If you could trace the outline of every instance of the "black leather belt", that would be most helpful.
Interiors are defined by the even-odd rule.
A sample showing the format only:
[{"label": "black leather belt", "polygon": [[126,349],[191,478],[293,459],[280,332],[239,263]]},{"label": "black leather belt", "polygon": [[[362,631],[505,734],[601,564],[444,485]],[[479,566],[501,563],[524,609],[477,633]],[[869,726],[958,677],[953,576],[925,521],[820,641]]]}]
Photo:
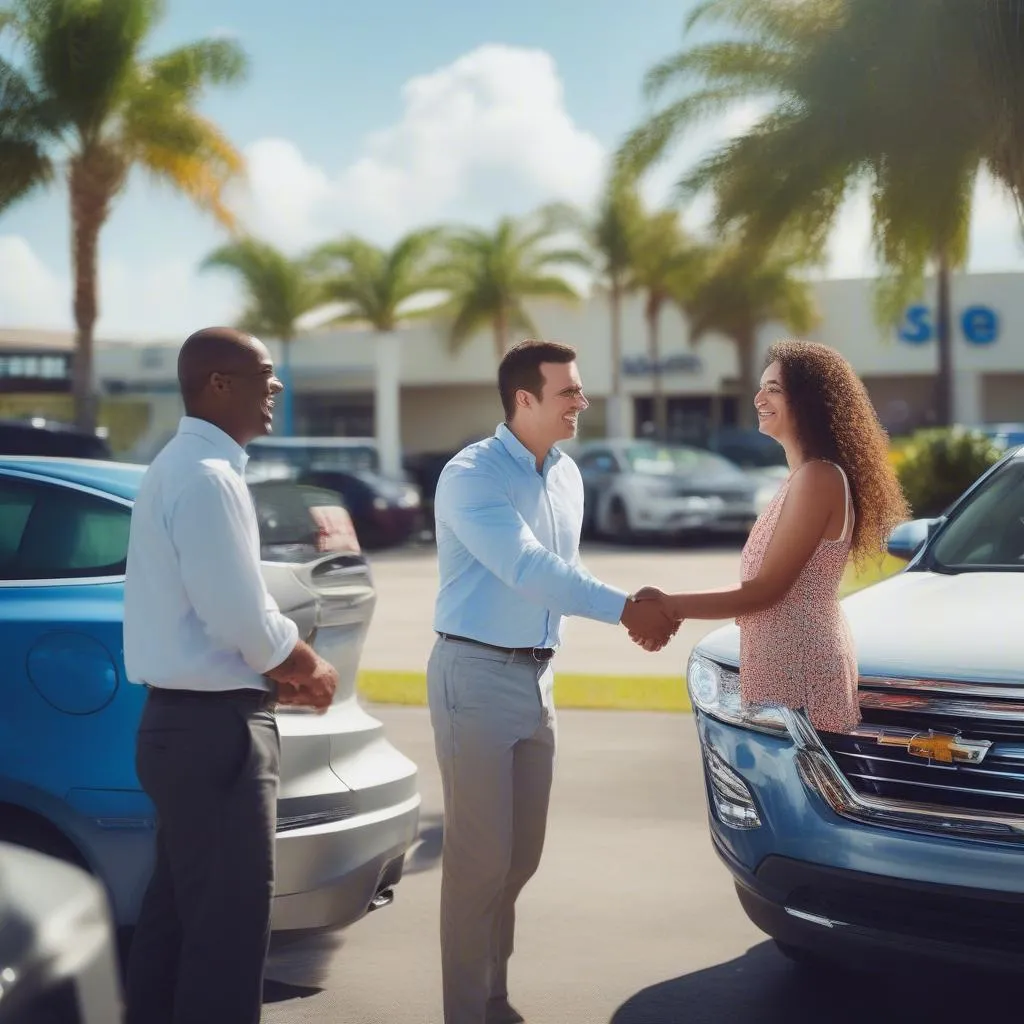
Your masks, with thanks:
[{"label": "black leather belt", "polygon": [[521,647],[504,647],[457,635],[440,632],[438,634],[443,640],[465,643],[511,655],[519,654],[532,657],[535,661],[546,662],[554,656],[555,650],[551,648]]},{"label": "black leather belt", "polygon": [[255,703],[260,707],[270,706],[277,702],[277,694],[253,688],[242,688],[226,690],[193,690],[168,687],[160,687],[145,683],[145,687],[154,696],[167,697],[184,700],[194,700],[204,702],[230,700]]}]

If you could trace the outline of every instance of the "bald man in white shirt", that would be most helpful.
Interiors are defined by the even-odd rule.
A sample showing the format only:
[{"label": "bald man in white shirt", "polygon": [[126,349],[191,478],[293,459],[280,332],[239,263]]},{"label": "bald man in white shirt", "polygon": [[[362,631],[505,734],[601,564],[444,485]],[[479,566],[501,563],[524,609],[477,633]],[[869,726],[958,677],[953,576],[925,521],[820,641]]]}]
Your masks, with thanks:
[{"label": "bald man in white shirt", "polygon": [[256,339],[229,328],[209,328],[190,336],[179,353],[178,374],[186,412],[177,433],[146,471],[133,511],[124,596],[124,653],[128,678],[149,689],[137,739],[136,773],[157,811],[155,866],[135,930],[126,980],[126,1024],[259,1024],[270,925],[280,747],[274,708],[277,703],[303,704],[322,711],[330,705],[338,681],[335,669],[298,638],[297,626],[280,612],[262,580],[257,517],[244,477],[246,443],[272,430],[274,398],[283,389],[266,348]]}]

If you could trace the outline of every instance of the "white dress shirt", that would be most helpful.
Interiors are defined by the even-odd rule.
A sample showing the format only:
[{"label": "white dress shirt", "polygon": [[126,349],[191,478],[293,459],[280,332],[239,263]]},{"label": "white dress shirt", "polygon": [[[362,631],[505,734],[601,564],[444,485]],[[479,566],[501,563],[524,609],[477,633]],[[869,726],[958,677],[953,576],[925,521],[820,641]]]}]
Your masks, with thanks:
[{"label": "white dress shirt", "polygon": [[298,638],[297,625],[281,613],[261,574],[258,520],[243,473],[248,458],[243,448],[210,422],[185,416],[175,436],[155,458],[143,477],[132,515],[124,597],[124,656],[128,680],[158,687],[193,690],[270,689],[263,674],[279,665],[292,651]]}]

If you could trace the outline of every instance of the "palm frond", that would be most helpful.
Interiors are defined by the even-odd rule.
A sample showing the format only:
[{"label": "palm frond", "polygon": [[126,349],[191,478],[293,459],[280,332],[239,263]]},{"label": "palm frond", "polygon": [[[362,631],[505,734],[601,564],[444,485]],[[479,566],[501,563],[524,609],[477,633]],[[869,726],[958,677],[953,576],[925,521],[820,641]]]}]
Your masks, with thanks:
[{"label": "palm frond", "polygon": [[157,178],[168,182],[227,227],[233,229],[236,223],[235,214],[225,205],[224,192],[227,185],[244,172],[244,157],[215,125],[187,109],[161,110],[141,104],[125,114],[123,145],[129,154]]},{"label": "palm frond", "polygon": [[749,93],[759,88],[769,92],[786,89],[787,77],[793,66],[793,55],[781,49],[774,49],[757,42],[737,41],[724,41],[699,46],[672,56],[660,62],[648,71],[644,79],[644,94],[650,100],[657,100],[669,86],[681,86],[691,79],[701,80],[707,87],[719,88],[740,85]]},{"label": "palm frond", "polygon": [[42,146],[35,142],[0,138],[0,212],[38,188],[46,185],[53,179],[54,171],[52,163]]},{"label": "palm frond", "polygon": [[635,175],[640,175],[665,156],[671,145],[699,121],[724,112],[740,101],[750,99],[750,92],[743,84],[703,90],[674,102],[627,135],[617,151],[615,158],[615,167],[618,172]]},{"label": "palm frond", "polygon": [[224,39],[210,39],[182,46],[153,59],[145,70],[153,85],[172,89],[178,96],[191,97],[208,85],[223,85],[235,83],[243,79],[248,69],[248,61],[244,52],[235,41]]}]

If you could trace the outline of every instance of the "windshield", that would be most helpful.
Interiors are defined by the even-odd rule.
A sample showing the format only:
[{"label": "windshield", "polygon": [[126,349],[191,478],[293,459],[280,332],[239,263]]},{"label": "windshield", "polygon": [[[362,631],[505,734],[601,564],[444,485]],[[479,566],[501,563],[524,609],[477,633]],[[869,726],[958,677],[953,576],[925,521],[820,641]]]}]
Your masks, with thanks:
[{"label": "windshield", "polygon": [[1007,571],[1024,571],[1024,459],[1015,459],[989,478],[941,534],[930,554],[934,567],[952,571],[963,569],[985,569]]},{"label": "windshield", "polygon": [[742,475],[737,467],[726,459],[709,452],[684,446],[639,445],[628,448],[625,453],[628,464],[633,472],[645,475],[672,475],[697,473],[723,475]]}]

